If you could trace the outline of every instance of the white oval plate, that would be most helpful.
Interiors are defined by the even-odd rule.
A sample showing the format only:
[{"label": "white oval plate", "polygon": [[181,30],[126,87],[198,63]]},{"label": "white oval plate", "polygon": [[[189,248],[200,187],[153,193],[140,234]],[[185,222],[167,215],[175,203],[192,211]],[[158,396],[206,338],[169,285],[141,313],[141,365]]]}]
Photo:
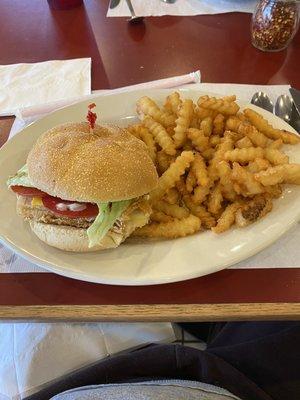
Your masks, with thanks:
[{"label": "white oval plate", "polygon": [[[190,279],[218,271],[252,256],[274,242],[300,220],[300,187],[294,186],[286,187],[283,196],[274,202],[274,209],[265,218],[243,229],[231,229],[220,236],[208,231],[181,239],[157,241],[135,241],[129,240],[116,249],[92,253],[69,253],[44,245],[32,232],[28,224],[18,217],[15,210],[16,202],[15,195],[7,190],[6,183],[7,177],[13,174],[25,163],[27,155],[37,138],[46,130],[58,124],[71,121],[82,121],[85,117],[89,100],[59,110],[30,125],[6,143],[0,151],[0,240],[14,251],[28,260],[51,271],[71,278],[100,283],[124,285],[146,285],[167,283]],[[137,99],[143,95],[148,95],[160,103],[172,90],[145,90],[102,96],[93,100],[97,105],[98,121],[118,123],[120,125],[126,125],[135,120],[135,104]],[[269,112],[258,109],[275,127],[291,130],[290,126]],[[290,157],[291,162],[300,162],[300,145],[295,146],[285,146],[285,151]],[[188,89],[181,89],[182,97],[197,99],[201,93]],[[257,107],[246,105],[255,109]]]}]

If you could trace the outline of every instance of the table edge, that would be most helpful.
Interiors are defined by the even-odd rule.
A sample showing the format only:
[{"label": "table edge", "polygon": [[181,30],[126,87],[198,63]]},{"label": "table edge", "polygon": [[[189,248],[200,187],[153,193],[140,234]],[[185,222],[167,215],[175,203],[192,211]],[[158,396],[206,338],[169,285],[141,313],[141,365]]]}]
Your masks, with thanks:
[{"label": "table edge", "polygon": [[300,320],[300,303],[227,303],[223,304],[177,304],[169,305],[165,304],[143,305],[67,305],[46,306],[42,305],[38,306],[0,306],[0,320],[9,322],[29,320],[34,321],[80,321],[85,322],[89,321],[148,322],[160,322],[164,321],[171,322],[222,321],[253,320]]}]

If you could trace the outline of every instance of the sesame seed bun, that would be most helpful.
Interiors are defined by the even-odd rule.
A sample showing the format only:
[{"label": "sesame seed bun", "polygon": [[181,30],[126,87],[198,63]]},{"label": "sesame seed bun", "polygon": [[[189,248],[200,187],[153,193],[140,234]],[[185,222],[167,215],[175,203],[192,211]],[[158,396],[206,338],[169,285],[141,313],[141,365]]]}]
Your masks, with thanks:
[{"label": "sesame seed bun", "polygon": [[157,184],[157,173],[146,146],[143,142],[133,136],[125,129],[112,125],[95,126],[94,130],[91,134],[88,123],[67,123],[53,128],[43,134],[38,140],[28,155],[27,163],[29,177],[35,187],[53,196],[67,200],[85,202],[98,202],[117,201],[139,197],[151,191]]}]

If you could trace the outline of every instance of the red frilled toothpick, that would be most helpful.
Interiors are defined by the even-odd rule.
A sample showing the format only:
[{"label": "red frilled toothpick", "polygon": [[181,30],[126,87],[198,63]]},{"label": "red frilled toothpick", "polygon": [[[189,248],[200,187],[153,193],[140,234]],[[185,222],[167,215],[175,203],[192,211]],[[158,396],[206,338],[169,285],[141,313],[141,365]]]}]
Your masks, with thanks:
[{"label": "red frilled toothpick", "polygon": [[95,105],[97,104],[93,103],[88,106],[88,111],[87,116],[86,118],[89,124],[90,128],[90,132],[92,133],[95,126],[95,123],[97,118],[97,114],[91,111],[91,110],[97,106]]}]

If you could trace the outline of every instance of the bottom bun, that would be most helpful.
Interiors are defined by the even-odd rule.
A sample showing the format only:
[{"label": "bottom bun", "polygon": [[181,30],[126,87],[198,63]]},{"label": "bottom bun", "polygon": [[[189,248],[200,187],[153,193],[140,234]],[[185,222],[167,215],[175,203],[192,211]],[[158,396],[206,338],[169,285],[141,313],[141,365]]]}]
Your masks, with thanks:
[{"label": "bottom bun", "polygon": [[86,229],[79,228],[68,226],[41,223],[31,220],[30,223],[30,227],[40,240],[51,246],[67,251],[80,252],[89,252],[118,247],[124,239],[122,234],[115,233],[110,231],[101,241],[98,245],[89,248],[89,242]]}]

